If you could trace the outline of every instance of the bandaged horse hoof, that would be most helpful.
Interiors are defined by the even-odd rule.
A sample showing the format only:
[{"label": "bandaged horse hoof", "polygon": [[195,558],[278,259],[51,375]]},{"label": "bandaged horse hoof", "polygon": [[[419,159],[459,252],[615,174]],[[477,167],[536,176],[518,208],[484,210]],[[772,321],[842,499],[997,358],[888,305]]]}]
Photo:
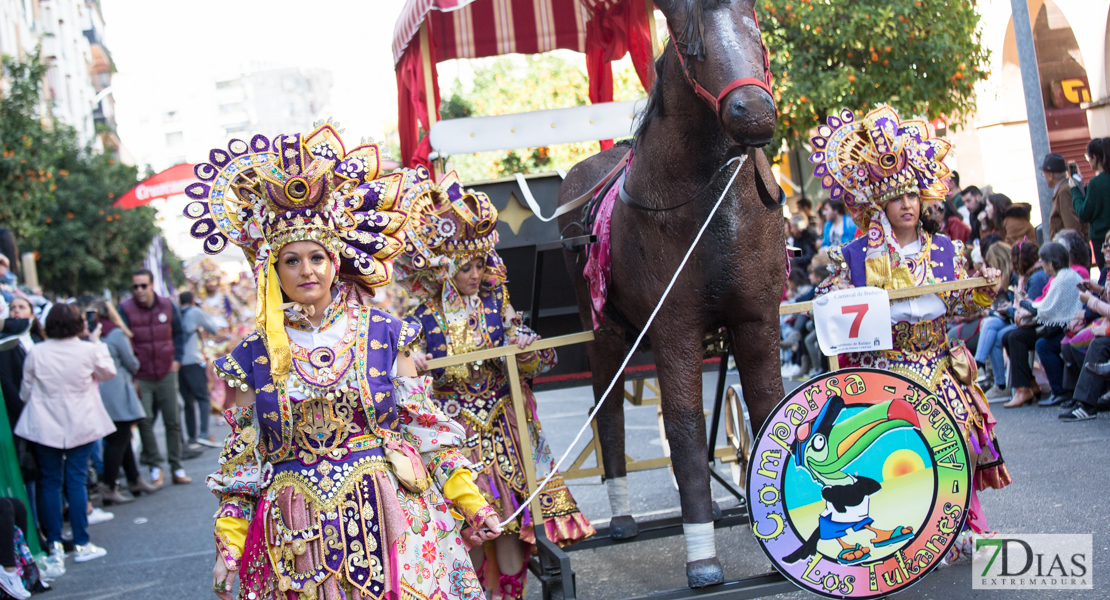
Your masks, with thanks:
[{"label": "bandaged horse hoof", "polygon": [[634,518],[631,515],[615,516],[610,520],[609,533],[611,539],[620,540],[630,539],[636,537],[639,533],[638,526]]},{"label": "bandaged horse hoof", "polygon": [[688,562],[686,568],[688,580],[688,584],[690,588],[700,588],[709,586],[722,584],[724,580],[722,567],[717,557]]}]

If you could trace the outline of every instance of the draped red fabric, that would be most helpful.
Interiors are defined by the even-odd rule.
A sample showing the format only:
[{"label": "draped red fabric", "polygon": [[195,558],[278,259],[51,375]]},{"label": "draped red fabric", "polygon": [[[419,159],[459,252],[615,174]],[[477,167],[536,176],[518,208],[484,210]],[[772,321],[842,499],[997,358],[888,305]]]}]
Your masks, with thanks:
[{"label": "draped red fabric", "polygon": [[[396,67],[396,73],[398,93],[398,129],[401,151],[401,161],[404,167],[413,168],[419,164],[431,170],[432,166],[429,157],[431,146],[427,134],[429,123],[421,49],[419,42],[415,40],[406,49]],[[429,45],[432,57],[430,63],[433,70],[432,81],[438,83],[434,37],[429,34]],[[440,94],[438,85],[433,85],[435,109],[437,121],[439,117]],[[420,138],[420,127],[424,128],[425,135]]]},{"label": "draped red fabric", "polygon": [[[641,0],[627,0],[607,8],[595,7],[593,18],[587,23],[586,48],[587,71],[589,79],[589,96],[591,103],[610,102],[614,98],[612,63],[628,52],[644,89],[650,91],[654,78],[652,63],[653,55],[645,2]],[[603,140],[599,142],[602,151],[612,148],[612,140]]]},{"label": "draped red fabric", "polygon": [[[401,52],[396,64],[398,95],[398,121],[402,163],[406,168],[421,164],[430,168],[430,143],[427,137],[420,139],[420,127],[428,128],[428,109],[425,99],[423,65],[418,34],[411,34],[412,29],[419,27],[419,13],[430,28],[429,39],[434,70],[438,54],[448,58],[467,47],[472,56],[487,56],[506,51],[503,44],[517,52],[524,52],[538,44],[541,33],[546,46],[582,50],[581,28],[576,28],[575,10],[581,10],[580,3],[592,10],[592,18],[586,22],[585,46],[591,103],[613,101],[613,78],[611,62],[629,52],[641,83],[649,91],[654,80],[653,59],[645,0],[622,0],[607,8],[604,3],[591,0],[550,0],[550,15],[542,33],[536,26],[536,4],[530,0],[514,0],[513,18],[494,28],[493,3],[479,1],[431,0],[439,10],[430,10],[422,0],[413,0],[411,9],[403,15],[398,27],[404,33],[394,40],[394,53]],[[462,28],[468,37],[460,40],[459,20],[464,13],[473,20],[472,29]],[[433,77],[437,119],[440,98],[437,78]],[[447,5],[467,7],[457,12],[443,12]],[[612,146],[612,141],[601,141],[602,150]],[[500,32],[501,38],[477,35]]]}]

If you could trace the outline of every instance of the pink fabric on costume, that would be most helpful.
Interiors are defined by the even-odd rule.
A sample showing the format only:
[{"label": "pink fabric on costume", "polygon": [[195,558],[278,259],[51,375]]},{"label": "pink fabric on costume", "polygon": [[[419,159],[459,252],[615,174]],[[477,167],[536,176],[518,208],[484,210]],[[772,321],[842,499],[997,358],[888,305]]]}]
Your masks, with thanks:
[{"label": "pink fabric on costume", "polygon": [[601,202],[591,233],[597,236],[597,241],[588,248],[588,259],[584,269],[584,275],[588,282],[591,299],[593,325],[595,330],[600,327],[602,320],[602,311],[606,302],[611,273],[610,236],[612,212],[622,181],[618,181],[608,192]]}]

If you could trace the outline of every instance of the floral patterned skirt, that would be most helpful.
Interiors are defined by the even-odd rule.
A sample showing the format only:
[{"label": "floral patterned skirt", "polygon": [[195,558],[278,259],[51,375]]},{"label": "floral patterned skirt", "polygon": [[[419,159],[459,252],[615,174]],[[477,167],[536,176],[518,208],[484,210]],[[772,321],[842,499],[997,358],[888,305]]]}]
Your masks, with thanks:
[{"label": "floral patterned skirt", "polygon": [[[475,467],[475,483],[504,522],[529,496],[523,464],[515,410],[511,402],[504,402],[488,427],[477,424],[464,415],[457,418],[466,431],[467,447],[460,449]],[[543,513],[546,536],[560,546],[565,546],[595,534],[595,530],[586,517],[580,512],[574,499],[561,476],[557,473],[543,489],[539,498]],[[523,386],[526,404],[531,414],[528,422],[537,482],[542,481],[554,468],[554,460],[535,411],[535,399],[530,387]],[[526,510],[505,530],[511,533],[518,533],[524,542],[533,543],[535,539],[530,511]]]},{"label": "floral patterned skirt", "polygon": [[[361,481],[351,488],[371,493],[348,498],[335,509],[314,506],[303,494],[291,487],[268,491],[258,507],[248,531],[241,567],[240,600],[478,600],[485,597],[462,540],[457,523],[436,485],[423,494],[411,493],[398,485],[389,471],[377,471],[360,475]],[[371,548],[376,540],[384,540],[384,548]],[[365,579],[366,572],[376,584],[371,586]],[[365,502],[374,495],[378,502]],[[291,576],[301,581],[291,583]]]}]

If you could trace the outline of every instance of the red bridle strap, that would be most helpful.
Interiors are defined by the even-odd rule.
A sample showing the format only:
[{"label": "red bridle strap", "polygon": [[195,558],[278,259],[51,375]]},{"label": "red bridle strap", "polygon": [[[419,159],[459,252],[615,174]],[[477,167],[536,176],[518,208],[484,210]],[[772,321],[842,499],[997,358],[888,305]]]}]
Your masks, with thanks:
[{"label": "red bridle strap", "polygon": [[[774,96],[771,87],[773,76],[770,69],[769,53],[761,38],[760,39],[764,62],[764,79],[750,78],[741,78],[732,81],[723,88],[719,94],[714,95],[703,87],[691,74],[685,61],[684,53],[679,47],[679,42],[667,24],[668,32],[675,46],[676,53],[679,59],[683,73],[696,94],[713,110],[719,121],[721,120],[721,114],[720,105],[727,95],[738,88],[745,86],[755,86],[765,90],[774,102]],[[758,32],[758,19],[753,8],[753,17]]]}]

